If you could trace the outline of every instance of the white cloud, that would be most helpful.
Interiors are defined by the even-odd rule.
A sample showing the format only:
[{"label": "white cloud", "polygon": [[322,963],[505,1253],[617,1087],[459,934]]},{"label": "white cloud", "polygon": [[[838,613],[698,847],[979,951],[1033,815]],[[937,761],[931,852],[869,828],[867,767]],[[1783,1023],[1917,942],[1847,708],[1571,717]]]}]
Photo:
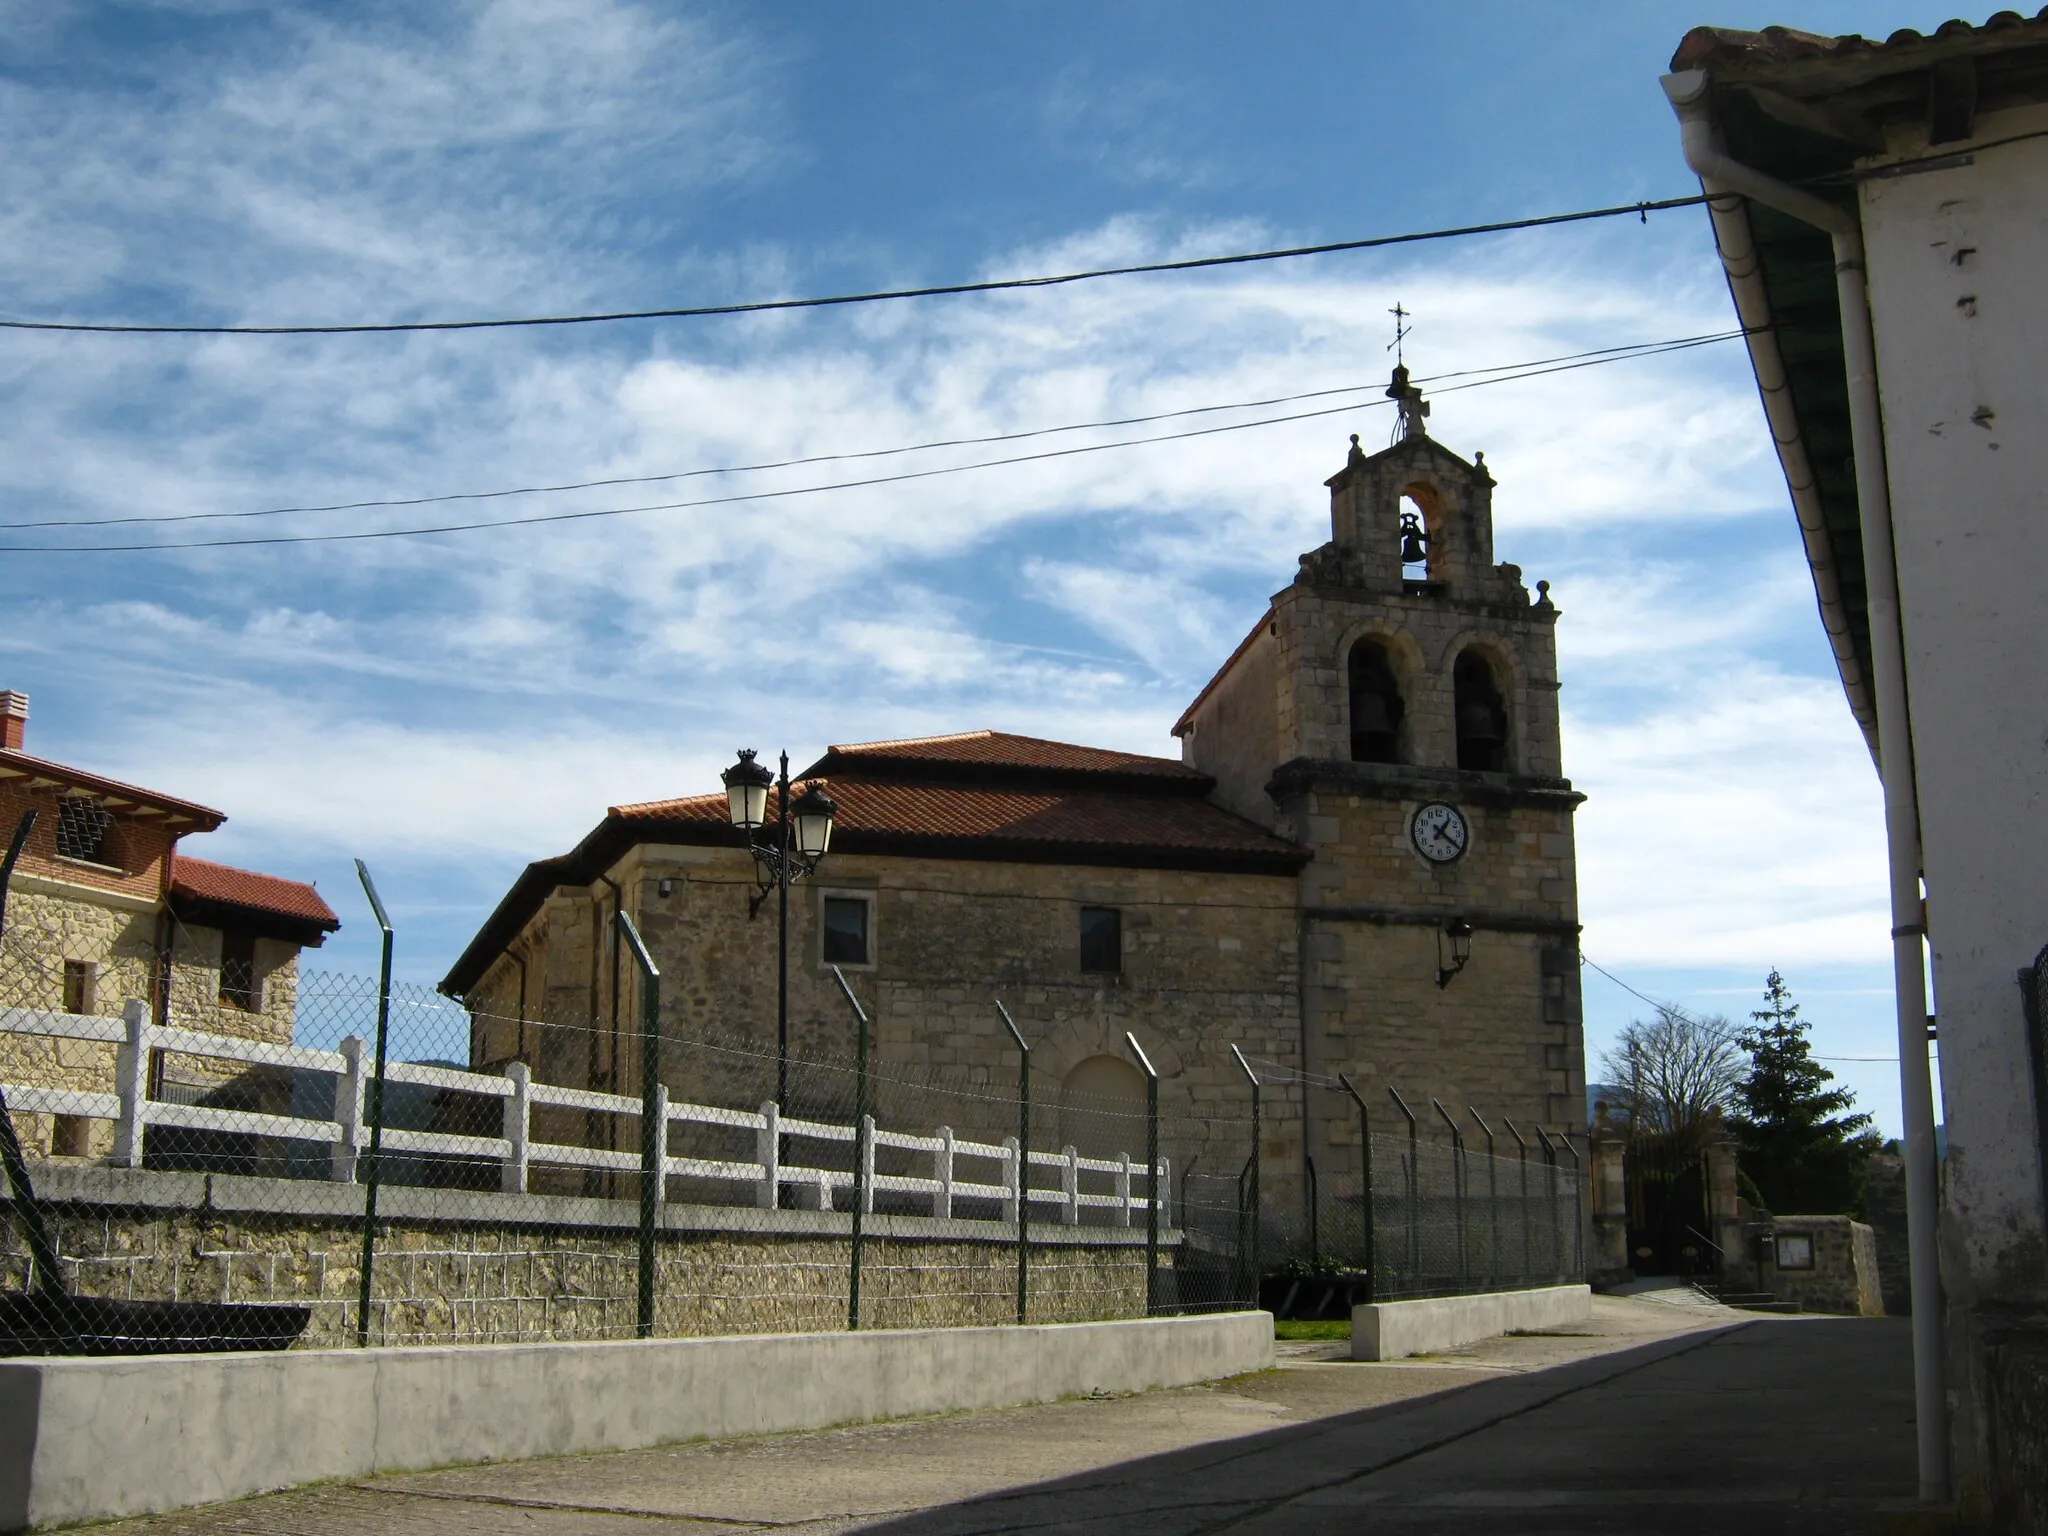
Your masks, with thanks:
[{"label": "white cloud", "polygon": [[[1376,445],[1388,424],[1382,409],[789,499],[422,539],[197,552],[151,559],[6,555],[10,618],[0,652],[68,757],[224,807],[223,855],[265,863],[271,850],[357,851],[470,869],[560,851],[612,803],[705,789],[739,743],[770,750],[986,726],[1172,754],[1171,720],[1328,526],[1323,487],[1353,429]],[[1354,258],[645,332],[168,343],[24,337],[0,355],[0,517],[214,512],[638,475],[981,436],[1357,384],[1376,400],[1392,303],[1421,316],[1409,357],[1424,376],[1726,328],[1726,298],[1688,247],[1647,258],[1602,233],[1547,233],[1415,256]],[[469,5],[395,36],[358,21],[293,18],[215,72],[166,58],[156,93],[125,104],[85,86],[0,84],[0,110],[26,127],[0,166],[0,273],[18,310],[115,309],[141,275],[191,312],[270,317],[550,307],[598,294],[802,291],[813,261],[764,245],[654,260],[620,208],[784,155],[765,55],[664,9],[536,3]],[[1494,469],[1499,555],[1559,581],[1570,772],[1592,796],[1580,817],[1588,949],[1620,962],[1864,956],[1882,884],[1869,767],[1831,678],[1788,671],[1775,649],[1813,619],[1797,555],[1664,550],[1658,539],[1712,526],[1741,545],[1759,509],[1786,516],[1740,351],[1722,347],[1436,396],[1435,434]],[[381,528],[668,502],[881,476],[1104,442],[1085,434],[583,492],[176,525],[165,538]],[[992,276],[1286,243],[1288,231],[1122,217],[987,259]],[[1312,402],[1129,429],[1142,436],[1318,407]]]}]

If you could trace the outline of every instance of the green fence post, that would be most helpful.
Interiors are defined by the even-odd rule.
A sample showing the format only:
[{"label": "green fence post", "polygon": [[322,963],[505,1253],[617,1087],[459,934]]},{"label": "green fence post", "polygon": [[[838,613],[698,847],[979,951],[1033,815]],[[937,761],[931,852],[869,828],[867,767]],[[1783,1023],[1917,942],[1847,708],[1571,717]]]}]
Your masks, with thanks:
[{"label": "green fence post", "polygon": [[359,878],[381,932],[381,958],[374,1069],[368,1095],[369,1137],[363,1165],[365,1192],[356,1331],[359,1348],[368,1346],[375,1246],[375,1232],[380,1180],[380,1159],[383,1122],[394,931],[364,861],[356,859]]},{"label": "green fence post", "polygon": [[1532,1225],[1529,1209],[1527,1146],[1526,1141],[1511,1120],[1503,1116],[1504,1125],[1517,1142],[1519,1151],[1520,1183],[1519,1223],[1522,1231],[1524,1259],[1521,1274],[1525,1283],[1533,1278]]},{"label": "green fence post", "polygon": [[868,1128],[868,1081],[869,1017],[851,989],[839,967],[833,965],[833,975],[857,1020],[857,1073],[856,1082],[854,1191],[849,1284],[849,1331],[858,1331],[861,1318],[861,1274],[864,1238],[864,1211],[868,1197],[867,1169],[872,1145]]},{"label": "green fence post", "polygon": [[1344,1092],[1349,1095],[1358,1109],[1361,1132],[1362,1211],[1366,1264],[1366,1304],[1374,1302],[1378,1278],[1378,1264],[1373,1184],[1373,1165],[1369,1114],[1365,1101],[1344,1073],[1338,1073],[1338,1081]]},{"label": "green fence post", "polygon": [[1501,1270],[1498,1196],[1494,1133],[1475,1107],[1468,1105],[1468,1114],[1479,1125],[1486,1139],[1489,1181],[1489,1234],[1488,1268],[1489,1285],[1499,1288]]},{"label": "green fence post", "polygon": [[[1583,1278],[1584,1269],[1582,1243],[1582,1190],[1583,1184],[1581,1158],[1572,1144],[1570,1132],[1560,1132],[1560,1141],[1573,1161],[1573,1216],[1572,1239],[1573,1262],[1572,1279],[1576,1281]],[[1705,1187],[1703,1165],[1702,1170],[1702,1187]]]},{"label": "green fence post", "polygon": [[1449,1127],[1453,1138],[1453,1194],[1457,1255],[1458,1281],[1461,1287],[1469,1284],[1469,1269],[1466,1236],[1466,1201],[1467,1169],[1463,1138],[1456,1121],[1438,1100],[1431,1098],[1432,1105]]},{"label": "green fence post", "polygon": [[1157,1287],[1160,1195],[1159,1164],[1159,1141],[1158,1074],[1132,1033],[1127,1031],[1126,1040],[1147,1078],[1147,1250],[1146,1307],[1148,1317],[1158,1312]]},{"label": "green fence post", "polygon": [[1028,1307],[1029,1225],[1028,1189],[1030,1134],[1030,1047],[999,998],[995,1005],[1019,1050],[1019,1127],[1018,1132],[1016,1278],[1016,1320],[1019,1325],[1026,1324]]},{"label": "green fence post", "polygon": [[1232,1044],[1231,1052],[1250,1082],[1252,1093],[1252,1146],[1245,1173],[1241,1178],[1241,1210],[1249,1209],[1249,1231],[1241,1234],[1241,1246],[1248,1256],[1251,1307],[1257,1309],[1261,1276],[1260,1233],[1260,1171],[1262,1128],[1261,1088],[1259,1080],[1238,1046]]},{"label": "green fence post", "polygon": [[616,914],[618,928],[632,952],[642,977],[642,1043],[641,1182],[639,1212],[636,1336],[644,1338],[653,1336],[655,1317],[656,1233],[666,1174],[667,1130],[660,1078],[660,974],[631,917],[621,907]]},{"label": "green fence post", "polygon": [[1406,1271],[1404,1279],[1410,1291],[1415,1288],[1420,1265],[1419,1200],[1419,1127],[1417,1119],[1396,1088],[1389,1084],[1388,1091],[1407,1121],[1409,1145],[1406,1173]]},{"label": "green fence post", "polygon": [[1549,1172],[1550,1196],[1550,1271],[1553,1281],[1562,1277],[1562,1244],[1558,1229],[1559,1217],[1558,1164],[1555,1147],[1545,1129],[1539,1125],[1535,1127]]}]

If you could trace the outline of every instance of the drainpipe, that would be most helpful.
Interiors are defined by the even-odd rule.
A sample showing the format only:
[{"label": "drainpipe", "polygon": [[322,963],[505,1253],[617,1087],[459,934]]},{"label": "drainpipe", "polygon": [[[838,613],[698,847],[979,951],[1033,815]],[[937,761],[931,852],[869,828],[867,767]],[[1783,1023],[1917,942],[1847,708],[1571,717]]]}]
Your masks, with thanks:
[{"label": "drainpipe", "polygon": [[1735,161],[1723,150],[1709,115],[1708,79],[1702,70],[1664,76],[1662,84],[1680,120],[1684,157],[1708,193],[1735,193],[1821,229],[1832,238],[1850,407],[1852,447],[1864,556],[1881,774],[1887,834],[1894,969],[1905,1142],[1920,1499],[1945,1502],[1949,1483],[1945,1371],[1942,1347],[1942,1305],[1937,1242],[1938,1203],[1931,1074],[1928,1062],[1923,904],[1920,894],[1920,842],[1892,521],[1860,220],[1856,213]]}]

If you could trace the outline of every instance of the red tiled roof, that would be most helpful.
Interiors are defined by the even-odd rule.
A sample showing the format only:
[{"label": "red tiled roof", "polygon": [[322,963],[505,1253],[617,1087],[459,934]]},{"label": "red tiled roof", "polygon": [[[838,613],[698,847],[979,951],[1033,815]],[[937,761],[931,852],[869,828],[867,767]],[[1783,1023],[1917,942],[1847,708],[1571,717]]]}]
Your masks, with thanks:
[{"label": "red tiled roof", "polygon": [[[1175,761],[990,731],[834,747],[796,783],[819,782],[837,803],[834,849],[846,853],[1295,875],[1313,854],[1206,799],[1214,780]],[[460,997],[478,982],[556,887],[593,882],[636,844],[665,841],[741,848],[741,836],[730,824],[726,794],[712,793],[610,807],[607,817],[571,853],[530,863],[439,985]]]},{"label": "red tiled roof", "polygon": [[1122,776],[1198,779],[1204,777],[1176,760],[1079,745],[990,730],[979,730],[939,736],[832,746],[825,757],[806,773],[817,774],[860,765],[962,765]]},{"label": "red tiled roof", "polygon": [[2041,32],[2048,21],[2048,8],[2030,20],[2014,10],[1999,10],[1978,27],[1958,18],[1941,23],[1930,36],[1909,28],[1896,31],[1880,42],[1854,34],[1830,37],[1775,25],[1758,31],[1703,26],[1692,29],[1683,38],[1671,62],[1672,70],[1768,67],[1817,61],[1838,61],[1866,55],[1892,55],[1930,45],[1961,43],[1966,50],[1988,42],[2023,41],[2022,32]]},{"label": "red tiled roof", "polygon": [[172,819],[194,822],[193,830],[213,830],[227,819],[224,813],[204,806],[14,750],[0,749],[0,779],[22,779],[44,781],[89,792],[122,808],[122,802],[163,812]]},{"label": "red tiled roof", "polygon": [[171,888],[174,896],[309,922],[331,931],[341,926],[339,918],[311,884],[239,869],[182,854],[175,863]]},{"label": "red tiled roof", "polygon": [[[1058,788],[1040,790],[977,785],[928,784],[856,777],[820,780],[836,803],[835,841],[856,845],[868,839],[964,840],[1073,849],[1126,850],[1136,853],[1237,855],[1299,863],[1302,851],[1255,824],[1194,795]],[[728,825],[727,798],[721,794],[617,807],[611,813],[627,823],[664,822],[724,828]]]}]

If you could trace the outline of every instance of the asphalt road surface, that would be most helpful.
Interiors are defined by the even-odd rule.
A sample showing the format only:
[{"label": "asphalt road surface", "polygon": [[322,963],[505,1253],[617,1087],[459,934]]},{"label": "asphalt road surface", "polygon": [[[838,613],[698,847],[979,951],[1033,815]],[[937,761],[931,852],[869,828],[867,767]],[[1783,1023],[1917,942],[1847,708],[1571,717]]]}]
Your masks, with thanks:
[{"label": "asphalt road surface", "polygon": [[1912,1496],[1914,1478],[1910,1343],[1903,1321],[1756,1317],[1666,1294],[1597,1299],[1592,1323],[1570,1330],[1501,1339],[1419,1361],[1361,1365],[1338,1357],[1342,1347],[1287,1346],[1279,1369],[1210,1386],[825,1431],[459,1469],[330,1485],[98,1527],[109,1536],[444,1536],[512,1532],[541,1536],[632,1536],[773,1530],[808,1536],[854,1531],[901,1536],[1085,1533],[1113,1536],[1519,1533],[1870,1532],[1876,1507]]}]

